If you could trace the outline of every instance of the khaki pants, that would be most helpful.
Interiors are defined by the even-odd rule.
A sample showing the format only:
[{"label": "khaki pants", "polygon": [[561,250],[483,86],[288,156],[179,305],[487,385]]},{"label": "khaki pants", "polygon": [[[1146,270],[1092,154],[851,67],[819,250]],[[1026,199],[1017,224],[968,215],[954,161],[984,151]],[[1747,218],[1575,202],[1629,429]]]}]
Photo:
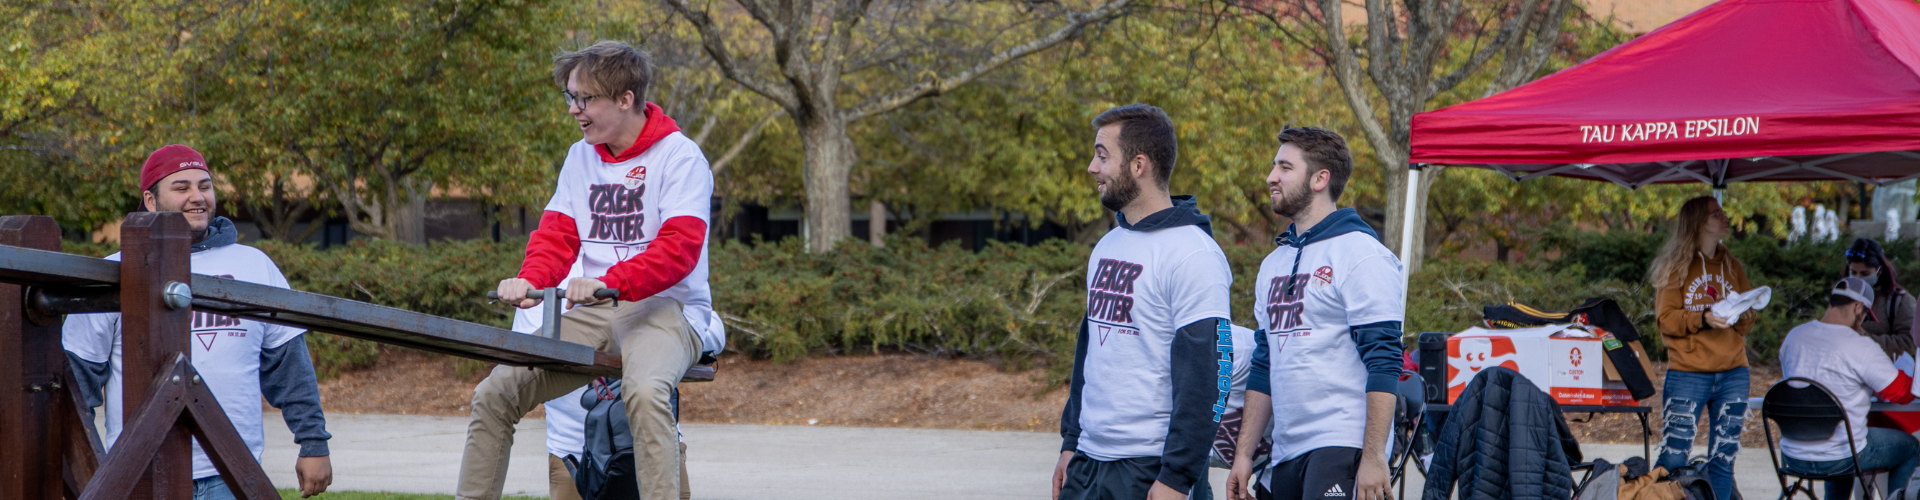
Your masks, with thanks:
[{"label": "khaki pants", "polygon": [[575,482],[561,457],[549,454],[550,500],[582,500]]},{"label": "khaki pants", "polygon": [[[582,500],[575,482],[571,474],[560,457],[549,454],[550,499],[554,500]],[[685,458],[686,446],[683,442],[678,445],[681,457],[680,478],[680,500],[691,500],[690,486],[685,465]]]},{"label": "khaki pants", "polygon": [[[635,458],[641,497],[647,500],[673,499],[680,490],[682,461],[669,398],[681,377],[698,359],[702,343],[682,315],[682,305],[673,299],[653,297],[640,301],[577,307],[562,316],[561,340],[592,346],[599,351],[620,353],[623,363],[622,394],[635,440]],[[462,460],[456,497],[461,499],[494,500],[501,497],[516,423],[541,403],[566,394],[590,382],[594,376],[499,365],[475,388],[470,425]]]}]

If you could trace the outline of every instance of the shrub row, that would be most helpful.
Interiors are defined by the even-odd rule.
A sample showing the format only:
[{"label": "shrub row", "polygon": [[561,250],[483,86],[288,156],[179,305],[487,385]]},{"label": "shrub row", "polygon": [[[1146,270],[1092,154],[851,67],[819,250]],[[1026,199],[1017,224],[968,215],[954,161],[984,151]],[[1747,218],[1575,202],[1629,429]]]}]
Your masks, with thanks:
[{"label": "shrub row", "polygon": [[[1831,242],[1787,242],[1774,238],[1752,237],[1725,240],[1730,251],[1745,264],[1751,284],[1773,288],[1772,303],[1761,312],[1748,339],[1750,355],[1755,361],[1770,363],[1777,358],[1779,343],[1794,326],[1811,320],[1825,310],[1828,291],[1845,269],[1845,252],[1852,242],[1851,236]],[[1586,283],[1609,283],[1625,292],[1617,296],[1630,313],[1635,315],[1643,332],[1653,332],[1653,292],[1645,283],[1645,274],[1658,248],[1666,239],[1665,233],[1602,233],[1566,232],[1547,237],[1549,245],[1561,251],[1559,258],[1544,266],[1575,278],[1584,277]],[[1920,248],[1914,240],[1882,241],[1897,276],[1920,277]]]},{"label": "shrub row", "polygon": [[[1049,366],[1057,377],[1064,374],[1084,307],[1084,270],[1091,247],[1055,240],[1033,246],[992,244],[976,253],[951,245],[931,247],[916,239],[900,238],[881,248],[851,243],[832,253],[808,253],[798,239],[752,245],[728,241],[710,249],[714,301],[729,330],[729,352],[783,361],[811,355],[887,351],[990,358],[1018,366]],[[1462,260],[1432,260],[1413,281],[1406,331],[1457,331],[1478,323],[1483,305],[1518,302],[1549,309],[1565,309],[1590,296],[1615,297],[1653,340],[1648,348],[1662,358],[1652,316],[1653,293],[1642,275],[1663,235],[1620,233],[1564,233],[1548,239],[1559,259],[1511,264]],[[517,272],[525,240],[499,242],[474,241],[408,245],[382,241],[360,241],[329,249],[267,241],[254,243],[275,258],[294,288],[501,327],[510,325],[512,309],[481,297],[500,279]],[[1823,309],[1825,288],[1841,269],[1845,243],[1784,245],[1774,240],[1751,238],[1729,242],[1733,253],[1747,263],[1752,283],[1774,287],[1774,305],[1763,312],[1750,341],[1756,360],[1772,359],[1784,332]],[[376,363],[381,349],[371,343],[327,335],[308,336],[319,368],[327,375]],[[1260,261],[1273,249],[1267,245],[1230,245],[1225,248],[1235,273],[1233,288],[1235,322],[1253,326],[1252,289]],[[1898,271],[1913,277],[1920,265],[1907,251],[1891,249]],[[113,251],[107,246],[69,243],[68,252],[99,255]],[[1912,248],[1911,242],[1897,242],[1888,248]]]}]

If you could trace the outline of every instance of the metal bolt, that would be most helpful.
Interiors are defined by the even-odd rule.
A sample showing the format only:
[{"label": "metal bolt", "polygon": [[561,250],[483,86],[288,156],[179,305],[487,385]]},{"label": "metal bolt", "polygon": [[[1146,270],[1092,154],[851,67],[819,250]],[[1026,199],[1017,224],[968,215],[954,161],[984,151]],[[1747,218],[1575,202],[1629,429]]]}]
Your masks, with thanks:
[{"label": "metal bolt", "polygon": [[171,377],[171,383],[175,384],[176,385],[180,383],[182,379],[179,375],[175,375]]},{"label": "metal bolt", "polygon": [[35,392],[39,392],[43,390],[42,385],[34,384],[29,386],[30,391]]},{"label": "metal bolt", "polygon": [[175,310],[185,309],[191,305],[192,295],[190,287],[184,283],[176,282],[170,282],[164,287],[163,300],[164,304],[169,308]]},{"label": "metal bolt", "polygon": [[61,389],[62,387],[58,382],[50,383],[50,387],[53,389]]},{"label": "metal bolt", "polygon": [[196,374],[192,377],[191,381],[193,385],[198,385],[202,383],[202,379],[200,375]]}]

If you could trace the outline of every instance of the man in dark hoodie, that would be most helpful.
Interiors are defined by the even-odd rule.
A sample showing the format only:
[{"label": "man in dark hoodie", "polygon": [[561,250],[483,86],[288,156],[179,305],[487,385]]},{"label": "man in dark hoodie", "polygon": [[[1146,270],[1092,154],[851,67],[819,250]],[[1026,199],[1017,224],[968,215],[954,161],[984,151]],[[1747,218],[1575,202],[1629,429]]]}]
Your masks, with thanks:
[{"label": "man in dark hoodie", "polygon": [[1261,500],[1384,500],[1389,481],[1386,448],[1401,362],[1404,301],[1401,264],[1352,208],[1338,209],[1335,204],[1352,172],[1351,156],[1341,135],[1316,127],[1296,127],[1279,133],[1280,146],[1267,179],[1274,212],[1294,222],[1277,240],[1279,247],[1263,261],[1255,286],[1254,308],[1261,328],[1248,381],[1242,434],[1228,485],[1234,499],[1246,499],[1251,475],[1251,456],[1272,418],[1272,464],[1253,493]]},{"label": "man in dark hoodie", "polygon": [[1168,181],[1177,157],[1173,125],[1162,110],[1142,103],[1108,109],[1093,120],[1096,136],[1088,172],[1094,176],[1102,205],[1116,212],[1118,226],[1103,237],[1088,260],[1087,313],[1079,333],[1069,397],[1062,416],[1063,444],[1053,483],[1056,499],[1210,499],[1207,477],[1208,453],[1231,379],[1230,270],[1225,255],[1211,237],[1209,218],[1198,210],[1192,196],[1168,197]]},{"label": "man in dark hoodie", "polygon": [[[325,422],[314,372],[301,329],[195,311],[191,328],[191,364],[205,381],[257,462],[264,451],[262,397],[280,411],[300,448],[295,469],[303,497],[324,493],[332,478]],[[153,152],[142,167],[143,209],[156,212],[182,212],[194,232],[190,260],[191,271],[287,289],[288,281],[269,257],[257,249],[237,243],[237,230],[230,220],[212,215],[216,204],[215,184],[203,156],[185,145],[170,145]],[[110,450],[124,428],[120,313],[70,314],[63,328],[63,347],[89,407],[107,406],[105,442]],[[193,453],[194,500],[219,500],[235,498],[196,441]],[[119,260],[118,252],[106,259]]]}]

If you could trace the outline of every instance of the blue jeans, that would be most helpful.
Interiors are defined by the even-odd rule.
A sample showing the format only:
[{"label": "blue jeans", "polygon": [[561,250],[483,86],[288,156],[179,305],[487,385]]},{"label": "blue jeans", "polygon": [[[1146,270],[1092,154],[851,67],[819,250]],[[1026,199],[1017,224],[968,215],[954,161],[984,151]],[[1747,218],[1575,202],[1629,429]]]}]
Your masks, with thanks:
[{"label": "blue jeans", "polygon": [[236,500],[235,496],[231,491],[221,476],[216,475],[203,478],[195,479],[193,489],[194,500]]},{"label": "blue jeans", "polygon": [[1744,366],[1717,373],[1696,373],[1673,370],[1667,371],[1663,391],[1663,442],[1656,465],[1672,470],[1687,465],[1701,413],[1705,413],[1710,426],[1707,460],[1704,472],[1718,500],[1728,500],[1734,492],[1733,464],[1741,448],[1740,439],[1745,419],[1750,383],[1749,369]]},{"label": "blue jeans", "polygon": [[[1920,465],[1920,442],[1913,436],[1893,429],[1879,428],[1869,428],[1867,439],[1858,455],[1861,470],[1885,469],[1889,471],[1887,490],[1879,493],[1883,494],[1906,487],[1916,467]],[[1791,471],[1811,475],[1826,475],[1847,474],[1853,470],[1851,458],[1815,462],[1798,460],[1791,457],[1783,457],[1783,465]],[[1844,500],[1852,497],[1853,481],[1848,480],[1825,481],[1826,498]]]}]

